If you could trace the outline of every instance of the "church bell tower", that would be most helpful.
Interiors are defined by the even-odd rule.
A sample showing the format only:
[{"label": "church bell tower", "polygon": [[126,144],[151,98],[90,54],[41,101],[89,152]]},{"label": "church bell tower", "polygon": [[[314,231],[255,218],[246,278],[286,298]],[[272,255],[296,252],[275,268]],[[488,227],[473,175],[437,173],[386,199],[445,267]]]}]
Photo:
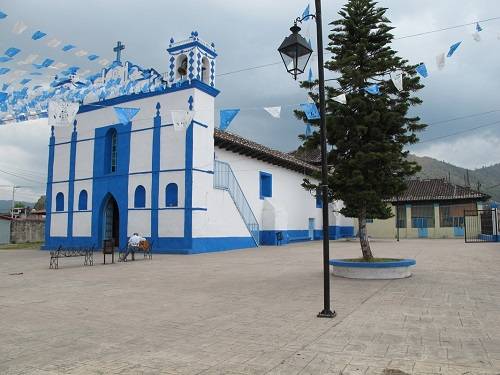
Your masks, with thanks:
[{"label": "church bell tower", "polygon": [[215,62],[217,55],[214,43],[209,44],[199,39],[197,31],[193,31],[188,39],[176,43],[172,37],[167,50],[170,56],[169,61],[168,80],[170,87],[183,82],[197,80],[213,87],[215,86]]}]

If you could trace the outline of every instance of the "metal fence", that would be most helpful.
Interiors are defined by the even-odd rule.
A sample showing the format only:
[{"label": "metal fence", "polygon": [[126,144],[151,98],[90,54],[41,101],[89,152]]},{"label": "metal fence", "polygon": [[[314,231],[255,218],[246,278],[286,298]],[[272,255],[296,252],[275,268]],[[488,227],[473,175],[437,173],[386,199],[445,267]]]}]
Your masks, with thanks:
[{"label": "metal fence", "polygon": [[494,242],[498,241],[499,234],[500,230],[499,225],[499,214],[496,208],[491,209],[477,210],[468,210],[464,211],[464,228],[465,241],[466,243],[487,242]]},{"label": "metal fence", "polygon": [[236,206],[246,226],[253,238],[256,244],[259,245],[259,225],[249,204],[229,164],[221,161],[215,160],[214,171],[214,188],[228,191]]}]

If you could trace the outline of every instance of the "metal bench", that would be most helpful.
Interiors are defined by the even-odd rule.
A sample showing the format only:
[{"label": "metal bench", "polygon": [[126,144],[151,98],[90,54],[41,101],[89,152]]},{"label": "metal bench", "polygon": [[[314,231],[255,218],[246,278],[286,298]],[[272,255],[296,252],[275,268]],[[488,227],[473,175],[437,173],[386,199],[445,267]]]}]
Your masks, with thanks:
[{"label": "metal bench", "polygon": [[84,257],[84,266],[93,266],[94,262],[93,257],[94,249],[93,247],[89,248],[70,249],[66,249],[61,246],[56,250],[50,252],[50,260],[49,269],[59,269],[58,263],[60,258],[77,257]]}]

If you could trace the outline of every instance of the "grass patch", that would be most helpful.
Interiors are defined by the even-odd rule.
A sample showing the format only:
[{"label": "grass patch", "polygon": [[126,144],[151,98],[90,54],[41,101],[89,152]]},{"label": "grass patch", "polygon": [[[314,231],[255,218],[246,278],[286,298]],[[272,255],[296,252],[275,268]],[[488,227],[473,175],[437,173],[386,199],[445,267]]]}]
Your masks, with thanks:
[{"label": "grass patch", "polygon": [[6,244],[0,245],[0,250],[6,250],[25,249],[30,250],[37,249],[38,251],[43,244],[43,242],[33,242],[29,243],[10,244]]},{"label": "grass patch", "polygon": [[351,259],[341,259],[342,261],[353,262],[375,263],[392,262],[400,261],[403,259],[387,258],[374,258],[368,261],[363,258],[355,258]]}]

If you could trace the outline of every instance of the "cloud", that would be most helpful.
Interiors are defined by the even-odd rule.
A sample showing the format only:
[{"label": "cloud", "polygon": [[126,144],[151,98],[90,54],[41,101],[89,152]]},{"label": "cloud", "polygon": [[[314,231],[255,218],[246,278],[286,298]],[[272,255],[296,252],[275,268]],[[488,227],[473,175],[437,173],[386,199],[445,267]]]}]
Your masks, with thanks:
[{"label": "cloud", "polygon": [[412,152],[418,156],[427,156],[453,164],[462,167],[470,169],[475,169],[497,163],[500,159],[500,149],[497,144],[500,144],[500,137],[490,131],[463,136],[457,139],[450,139],[425,145],[417,146]]}]

